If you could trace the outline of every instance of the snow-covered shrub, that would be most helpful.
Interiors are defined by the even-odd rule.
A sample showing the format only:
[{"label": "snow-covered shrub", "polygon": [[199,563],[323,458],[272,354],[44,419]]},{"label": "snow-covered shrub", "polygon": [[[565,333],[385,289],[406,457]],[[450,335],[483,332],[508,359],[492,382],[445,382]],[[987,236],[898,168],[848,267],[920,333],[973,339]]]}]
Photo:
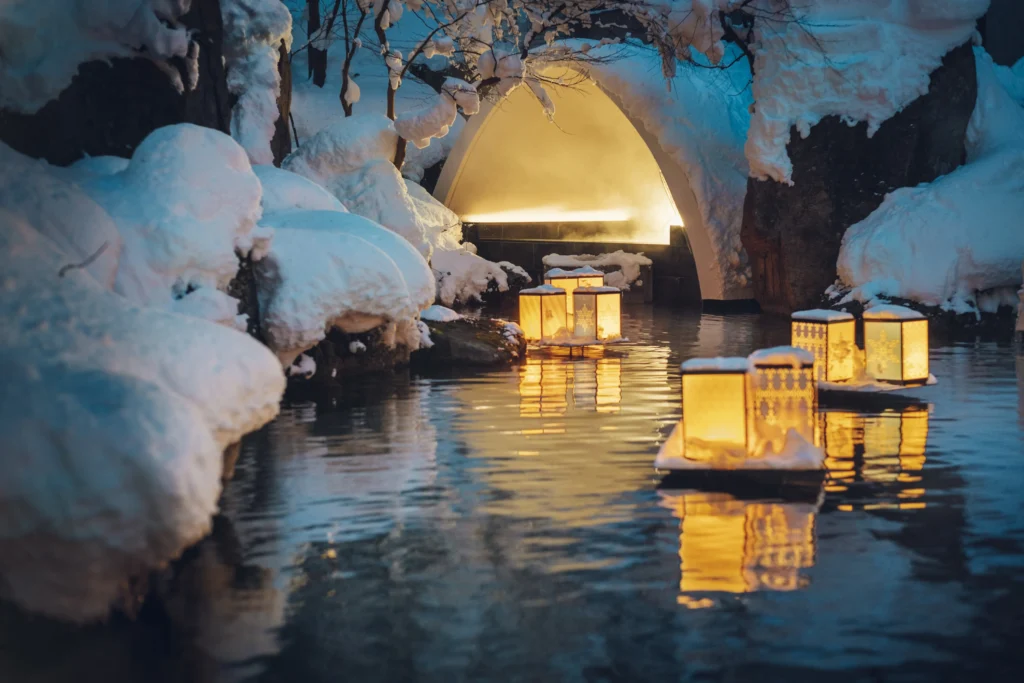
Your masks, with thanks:
[{"label": "snow-covered shrub", "polygon": [[295,210],[320,210],[348,212],[340,201],[321,186],[295,173],[269,165],[257,165],[252,168],[260,181],[262,188],[261,204],[263,216]]},{"label": "snow-covered shrub", "polygon": [[[153,60],[180,91],[195,86],[198,73],[198,43],[191,43],[186,28],[176,27],[176,22],[190,7],[190,0],[26,0],[10,0],[0,4],[0,45],[4,46],[0,60],[0,108],[29,114],[34,113],[68,86],[82,63],[114,57],[141,57]],[[187,84],[182,81],[180,72],[167,61],[175,57],[185,59]]]},{"label": "snow-covered shrub", "polygon": [[224,27],[224,53],[227,70],[227,83],[229,91],[238,98],[231,111],[231,134],[243,146],[253,164],[273,164],[273,156],[270,146],[279,114],[277,99],[280,93],[280,75],[278,69],[281,48],[287,51],[291,48],[291,14],[281,0],[219,0]]},{"label": "snow-covered shrub", "polygon": [[338,119],[298,147],[282,164],[283,168],[303,176],[326,188],[352,212],[370,219],[403,236],[427,258],[444,233],[459,225],[458,218],[425,192],[412,196],[405,181],[392,162],[398,138],[393,123],[381,114],[358,115]]},{"label": "snow-covered shrub", "polygon": [[418,312],[433,302],[434,294],[433,277],[423,257],[403,238],[360,216],[336,211],[296,211],[269,215],[264,220],[275,232],[269,254],[257,266],[257,279],[263,328],[268,343],[286,367],[291,364],[295,357],[324,339],[327,331],[335,326],[345,333],[361,333],[383,325],[387,325],[386,344],[402,343],[414,350],[418,347],[419,333],[416,323]]},{"label": "snow-covered shrub", "polygon": [[102,619],[125,594],[129,580],[161,566],[206,534],[219,497],[223,449],[276,416],[285,381],[279,363],[265,347],[244,334],[206,321],[131,304],[81,269],[64,268],[78,259],[33,226],[48,220],[46,207],[21,204],[18,214],[0,209],[0,318],[0,374],[0,458],[6,461],[0,483],[0,585],[0,596],[30,611],[74,622]]},{"label": "snow-covered shrub", "polygon": [[430,264],[437,280],[437,298],[444,306],[449,306],[480,301],[483,293],[493,288],[502,293],[509,290],[507,274],[499,265],[483,258],[463,247],[441,248],[435,250]]},{"label": "snow-covered shrub", "polygon": [[[853,289],[845,296],[866,301],[878,296],[900,297],[961,312],[977,311],[979,291],[1018,286],[1021,281],[1020,263],[1024,260],[1024,232],[1020,227],[1020,218],[1024,213],[1024,109],[1006,90],[992,61],[982,49],[975,48],[978,88],[977,104],[968,127],[967,149],[968,163],[932,182],[890,192],[872,214],[846,231],[837,265],[842,284]],[[986,297],[984,308],[991,308],[992,297]]]},{"label": "snow-covered shrub", "polygon": [[588,266],[594,268],[616,268],[617,270],[606,273],[604,283],[608,286],[613,286],[623,290],[628,290],[632,284],[639,280],[641,266],[652,266],[652,260],[640,253],[634,253],[618,250],[613,252],[596,255],[591,254],[569,255],[549,254],[543,257],[543,264],[548,268],[574,269]]}]

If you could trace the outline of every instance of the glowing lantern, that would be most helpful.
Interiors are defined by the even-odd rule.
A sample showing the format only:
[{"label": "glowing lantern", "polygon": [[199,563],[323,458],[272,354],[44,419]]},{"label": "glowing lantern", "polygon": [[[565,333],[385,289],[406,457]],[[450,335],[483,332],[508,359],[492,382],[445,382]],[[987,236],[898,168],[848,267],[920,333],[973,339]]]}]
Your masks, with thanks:
[{"label": "glowing lantern", "polygon": [[548,285],[543,285],[535,288],[521,290],[519,294],[519,325],[523,330],[527,341],[547,341],[567,337],[566,320],[566,295],[565,290]]},{"label": "glowing lantern", "polygon": [[752,429],[759,439],[775,442],[775,451],[781,451],[788,430],[794,430],[809,443],[816,443],[817,386],[814,375],[815,355],[808,350],[783,346],[756,351],[748,357],[751,376]]},{"label": "glowing lantern", "polygon": [[688,459],[705,460],[712,458],[716,447],[747,450],[749,429],[747,392],[748,384],[748,362],[746,358],[699,358],[689,360],[682,364],[683,449]]},{"label": "glowing lantern", "polygon": [[621,291],[614,287],[602,287],[577,288],[573,293],[574,305],[574,336],[579,339],[596,339],[600,341],[614,340],[621,338]]},{"label": "glowing lantern", "polygon": [[856,323],[853,315],[842,311],[822,310],[809,310],[792,313],[792,333],[791,342],[793,346],[809,351],[814,354],[816,377],[817,381],[840,382],[851,380],[854,376],[856,347]]},{"label": "glowing lantern", "polygon": [[904,307],[889,305],[883,305],[864,310],[864,342],[866,373],[875,380],[897,384],[925,384],[929,377],[928,321],[922,314]]},{"label": "glowing lantern", "polygon": [[564,270],[560,268],[551,269],[545,273],[545,284],[565,289],[567,296],[566,314],[567,327],[571,327],[573,321],[574,309],[573,293],[575,289],[585,287],[602,287],[604,283],[604,273],[589,266],[585,266],[572,270]]}]

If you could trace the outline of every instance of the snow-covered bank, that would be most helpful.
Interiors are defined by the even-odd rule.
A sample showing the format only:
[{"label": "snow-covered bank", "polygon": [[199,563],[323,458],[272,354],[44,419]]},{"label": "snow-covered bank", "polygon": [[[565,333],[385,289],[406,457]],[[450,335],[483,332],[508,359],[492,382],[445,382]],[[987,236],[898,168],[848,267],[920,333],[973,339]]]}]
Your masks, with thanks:
[{"label": "snow-covered bank", "polygon": [[991,295],[979,298],[979,293],[999,288],[1018,287],[1022,281],[1020,265],[1024,257],[1024,232],[1020,228],[1020,216],[1024,215],[1024,108],[1013,99],[1002,81],[1010,82],[1011,70],[995,66],[983,49],[975,48],[979,96],[968,129],[968,163],[933,182],[888,193],[880,207],[861,222],[848,228],[837,263],[841,284],[850,289],[845,298],[867,301],[879,296],[898,297],[960,313],[977,311],[982,298],[990,304]]},{"label": "snow-covered bank", "polygon": [[31,225],[29,217],[0,211],[0,317],[0,362],[5,380],[0,389],[0,453],[8,462],[0,485],[0,547],[0,596],[30,611],[72,621],[103,619],[115,603],[130,598],[128,581],[164,564],[206,534],[219,497],[223,449],[276,416],[285,381],[278,362],[266,348],[243,333],[205,321],[128,303],[81,269],[61,270],[76,259]]}]

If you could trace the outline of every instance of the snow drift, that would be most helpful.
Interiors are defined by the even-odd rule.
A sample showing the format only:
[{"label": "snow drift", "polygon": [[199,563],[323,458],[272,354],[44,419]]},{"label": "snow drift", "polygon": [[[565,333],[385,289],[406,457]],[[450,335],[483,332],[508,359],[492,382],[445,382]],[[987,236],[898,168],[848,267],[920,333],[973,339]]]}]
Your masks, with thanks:
[{"label": "snow drift", "polygon": [[265,347],[242,333],[209,322],[131,304],[80,269],[61,271],[74,257],[31,225],[37,217],[30,210],[20,215],[0,210],[0,266],[4,285],[0,290],[0,365],[5,381],[0,388],[0,452],[8,461],[0,486],[0,582],[0,596],[30,611],[70,621],[101,620],[124,594],[128,580],[162,565],[207,533],[219,497],[223,449],[276,415],[285,382],[278,363]]},{"label": "snow drift", "polygon": [[1003,287],[1019,286],[1024,255],[1024,232],[1020,228],[1020,216],[1024,215],[1024,107],[1015,102],[1001,81],[1009,70],[1000,74],[983,49],[975,48],[979,95],[968,129],[968,163],[933,182],[888,193],[880,207],[846,232],[837,264],[841,282],[852,289],[846,297],[868,300],[878,296],[900,297],[961,312],[977,310],[978,292]]}]

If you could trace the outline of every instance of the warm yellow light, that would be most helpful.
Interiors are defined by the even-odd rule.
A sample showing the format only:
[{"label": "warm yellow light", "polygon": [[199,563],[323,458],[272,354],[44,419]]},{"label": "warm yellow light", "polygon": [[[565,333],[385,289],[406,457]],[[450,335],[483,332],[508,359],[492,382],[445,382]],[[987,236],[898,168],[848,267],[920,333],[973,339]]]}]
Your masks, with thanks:
[{"label": "warm yellow light", "polygon": [[557,207],[527,207],[518,209],[502,210],[485,213],[472,213],[461,216],[463,221],[473,223],[494,223],[499,224],[522,223],[554,223],[577,222],[621,222],[628,221],[631,217],[631,211],[623,209],[593,210],[568,210]]},{"label": "warm yellow light", "polygon": [[585,287],[574,290],[574,337],[581,340],[594,339],[601,341],[612,341],[621,338],[621,291],[614,287]]},{"label": "warm yellow light", "polygon": [[564,415],[567,409],[568,371],[567,364],[557,359],[537,359],[528,357],[520,367],[519,383],[520,405],[520,417],[547,417]]},{"label": "warm yellow light", "polygon": [[817,443],[815,418],[817,406],[817,386],[814,375],[815,357],[810,351],[793,347],[777,347],[754,352],[749,358],[752,390],[751,399],[751,431],[762,442],[772,442],[775,452],[781,451],[789,431],[794,431],[810,443]]},{"label": "warm yellow light", "polygon": [[747,450],[749,442],[748,435],[748,413],[747,390],[748,386],[747,363],[746,358],[720,358],[716,359],[692,359],[682,364],[683,449],[687,458],[698,460],[712,459],[720,448]]},{"label": "warm yellow light", "polygon": [[585,287],[601,287],[604,283],[604,273],[588,266],[571,270],[565,270],[558,268],[550,269],[545,275],[545,284],[560,288],[565,290],[567,299],[566,303],[567,317],[566,324],[568,329],[572,329],[573,324],[574,304],[573,292],[578,288]]},{"label": "warm yellow light", "polygon": [[565,338],[569,335],[566,326],[566,295],[564,290],[547,285],[521,291],[519,295],[519,325],[523,330],[527,341],[552,341]]},{"label": "warm yellow light", "polygon": [[768,503],[738,500],[727,494],[688,491],[669,497],[680,520],[680,555],[681,570],[680,591],[684,593],[709,591],[741,593],[759,590],[793,590],[801,586],[800,570],[815,565],[815,521],[817,509],[813,503]]},{"label": "warm yellow light", "polygon": [[811,310],[792,313],[792,329],[791,342],[793,346],[809,351],[815,355],[815,373],[818,381],[839,382],[847,381],[853,378],[855,370],[855,355],[857,351],[855,338],[856,330],[854,317],[849,313],[827,310]]},{"label": "warm yellow light", "polygon": [[924,384],[929,378],[928,320],[921,314],[905,307],[885,305],[867,309],[864,313],[864,339],[866,371],[874,380],[902,384]]}]

